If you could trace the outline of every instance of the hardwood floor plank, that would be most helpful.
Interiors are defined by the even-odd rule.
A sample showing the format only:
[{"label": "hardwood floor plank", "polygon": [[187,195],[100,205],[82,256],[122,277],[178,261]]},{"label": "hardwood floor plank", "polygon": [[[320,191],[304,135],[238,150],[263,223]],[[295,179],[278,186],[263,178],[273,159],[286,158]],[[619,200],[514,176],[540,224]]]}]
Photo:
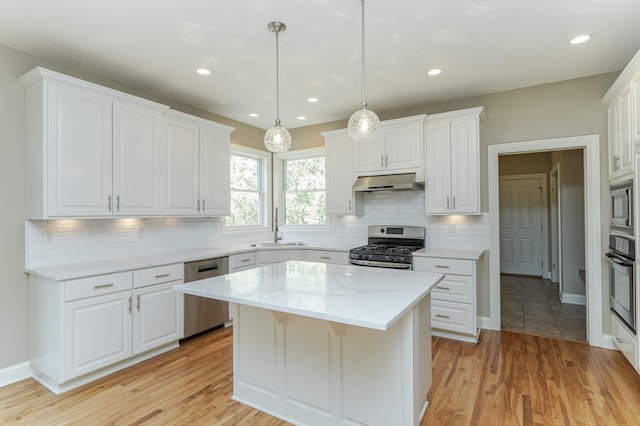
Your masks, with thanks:
[{"label": "hardwood floor plank", "polygon": [[[467,343],[433,337],[433,385],[428,397],[430,403],[421,425],[640,425],[640,377],[620,352],[590,347],[586,344],[506,332],[483,331],[477,344]],[[283,426],[285,422],[232,400],[232,329],[222,329],[185,343],[180,348],[61,395],[55,395],[31,379],[0,388],[0,424],[55,425],[238,425]]]}]

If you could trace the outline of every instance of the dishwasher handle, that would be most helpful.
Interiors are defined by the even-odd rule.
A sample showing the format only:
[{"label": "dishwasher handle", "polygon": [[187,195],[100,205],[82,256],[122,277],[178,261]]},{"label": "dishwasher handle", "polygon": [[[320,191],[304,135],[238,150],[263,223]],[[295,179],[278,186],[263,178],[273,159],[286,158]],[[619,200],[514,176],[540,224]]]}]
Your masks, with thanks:
[{"label": "dishwasher handle", "polygon": [[213,264],[207,265],[199,265],[197,269],[198,274],[199,273],[202,273],[210,271],[218,270],[220,267],[221,266],[217,263]]},{"label": "dishwasher handle", "polygon": [[228,258],[227,256],[224,257],[212,258],[196,261],[184,263],[184,282],[186,283],[222,275],[229,273]]}]

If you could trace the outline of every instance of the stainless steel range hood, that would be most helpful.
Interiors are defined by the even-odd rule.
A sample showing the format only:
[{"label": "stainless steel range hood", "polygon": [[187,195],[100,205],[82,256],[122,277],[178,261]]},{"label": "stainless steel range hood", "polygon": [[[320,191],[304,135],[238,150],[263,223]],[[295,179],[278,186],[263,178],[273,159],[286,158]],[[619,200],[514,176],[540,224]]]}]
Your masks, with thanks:
[{"label": "stainless steel range hood", "polygon": [[403,174],[380,175],[372,176],[364,176],[358,177],[353,186],[354,191],[359,192],[389,191],[398,190],[424,190],[424,184],[417,182],[415,173],[407,173]]}]

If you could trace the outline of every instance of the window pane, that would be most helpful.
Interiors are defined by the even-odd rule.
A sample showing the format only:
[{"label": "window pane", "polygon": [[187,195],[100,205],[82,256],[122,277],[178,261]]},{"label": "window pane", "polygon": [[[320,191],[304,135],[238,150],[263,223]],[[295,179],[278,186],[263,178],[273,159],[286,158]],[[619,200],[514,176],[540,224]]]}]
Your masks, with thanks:
[{"label": "window pane", "polygon": [[259,160],[237,155],[231,155],[230,160],[231,175],[230,178],[230,186],[232,190],[248,190],[257,191],[259,184]]},{"label": "window pane", "polygon": [[260,210],[260,202],[258,193],[250,192],[241,192],[231,191],[230,198],[232,215],[226,218],[225,223],[228,226],[235,226],[260,225],[260,218],[259,214]]},{"label": "window pane", "polygon": [[300,192],[285,192],[284,196],[285,208],[285,224],[293,225],[300,224],[320,225],[326,223],[326,204],[324,191],[302,191]]},{"label": "window pane", "polygon": [[324,157],[311,158],[294,160],[287,160],[285,163],[285,191],[291,191],[318,190],[324,190],[325,186],[325,161]]}]

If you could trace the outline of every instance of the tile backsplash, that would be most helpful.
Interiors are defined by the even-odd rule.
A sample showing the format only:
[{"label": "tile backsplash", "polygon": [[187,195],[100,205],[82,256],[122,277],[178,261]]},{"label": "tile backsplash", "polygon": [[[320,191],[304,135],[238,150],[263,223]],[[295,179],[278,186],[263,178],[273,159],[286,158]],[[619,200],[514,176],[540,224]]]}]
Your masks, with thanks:
[{"label": "tile backsplash", "polygon": [[[85,262],[109,258],[118,258],[230,246],[259,241],[267,241],[273,237],[271,233],[244,235],[231,235],[221,232],[222,220],[215,218],[158,218],[148,219],[125,218],[121,219],[96,219],[26,221],[26,267],[34,267]],[[405,225],[426,226],[427,246],[434,248],[461,248],[488,249],[489,243],[488,224],[488,213],[476,216],[426,216],[424,212],[424,192],[398,192],[365,193],[365,216],[329,217],[328,230],[321,232],[294,232],[282,226],[284,241],[303,241],[308,244],[339,248],[349,248],[366,243],[368,225]]]}]

